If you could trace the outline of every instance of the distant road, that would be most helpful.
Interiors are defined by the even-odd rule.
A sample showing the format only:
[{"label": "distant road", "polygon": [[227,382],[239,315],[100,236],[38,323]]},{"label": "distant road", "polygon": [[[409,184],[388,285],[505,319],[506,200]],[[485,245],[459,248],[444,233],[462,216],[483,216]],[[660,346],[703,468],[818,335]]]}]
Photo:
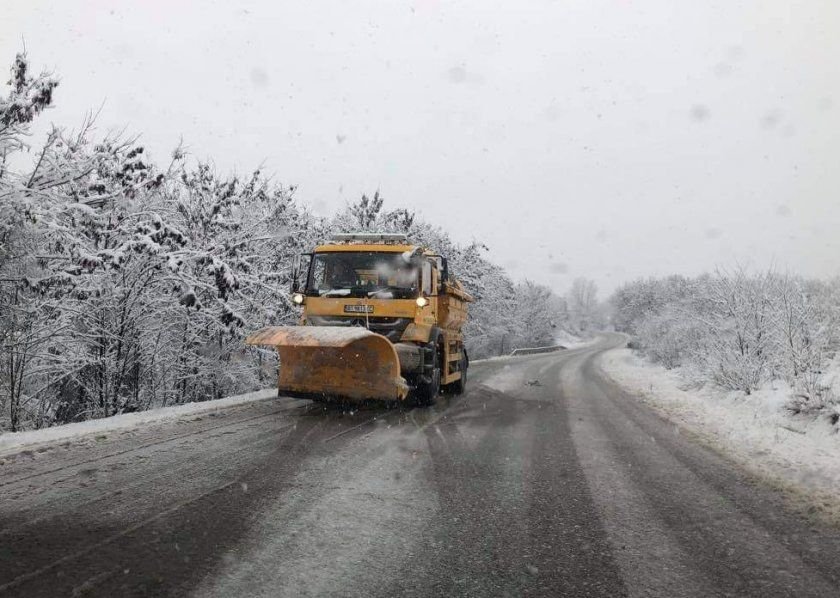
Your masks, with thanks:
[{"label": "distant road", "polygon": [[441,397],[435,407],[411,409],[362,408],[351,412],[287,398],[261,401],[210,414],[65,443],[8,457],[0,467],[0,595],[41,596],[391,596],[756,596],[840,596],[840,532],[789,513],[779,495],[689,438],[613,385],[598,369],[598,355],[624,341],[610,335],[594,345],[574,350],[480,362],[470,369],[470,390],[462,397]]}]

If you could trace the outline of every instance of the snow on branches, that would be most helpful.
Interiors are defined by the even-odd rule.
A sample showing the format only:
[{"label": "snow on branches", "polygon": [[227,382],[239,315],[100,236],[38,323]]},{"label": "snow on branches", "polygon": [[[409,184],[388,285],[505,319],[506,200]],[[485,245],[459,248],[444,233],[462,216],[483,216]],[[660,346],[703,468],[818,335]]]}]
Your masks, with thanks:
[{"label": "snow on branches", "polygon": [[827,372],[840,347],[840,283],[817,281],[771,271],[753,273],[740,268],[730,271],[721,269],[712,274],[691,279],[675,277],[634,281],[618,289],[612,299],[615,328],[634,335],[639,348],[653,360],[669,368],[680,368],[692,378],[749,394],[775,380],[784,380],[793,391],[789,407],[795,411],[820,410],[838,401],[837,392]]}]

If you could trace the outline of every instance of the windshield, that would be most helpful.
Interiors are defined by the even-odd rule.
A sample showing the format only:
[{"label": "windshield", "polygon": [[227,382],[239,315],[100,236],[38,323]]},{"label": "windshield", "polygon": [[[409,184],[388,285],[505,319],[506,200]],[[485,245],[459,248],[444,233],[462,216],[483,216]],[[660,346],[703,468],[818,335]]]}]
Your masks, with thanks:
[{"label": "windshield", "polygon": [[418,266],[406,261],[402,253],[350,252],[333,252],[314,255],[306,291],[308,295],[314,295],[330,297],[413,298],[418,294],[419,272]]}]

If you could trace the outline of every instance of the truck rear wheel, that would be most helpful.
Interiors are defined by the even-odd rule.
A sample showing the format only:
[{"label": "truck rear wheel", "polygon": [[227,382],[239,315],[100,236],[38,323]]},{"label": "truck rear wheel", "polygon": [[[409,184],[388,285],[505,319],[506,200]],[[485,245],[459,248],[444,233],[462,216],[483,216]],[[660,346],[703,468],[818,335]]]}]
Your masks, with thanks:
[{"label": "truck rear wheel", "polygon": [[451,384],[452,388],[455,394],[459,395],[464,393],[466,389],[469,362],[466,350],[464,350],[462,356],[459,369],[460,369],[461,375],[460,379]]},{"label": "truck rear wheel", "polygon": [[433,405],[440,392],[441,386],[441,375],[440,354],[437,346],[433,344],[426,347],[427,355],[427,361],[425,371],[418,381],[413,394],[415,403],[419,405]]},{"label": "truck rear wheel", "polygon": [[465,349],[462,356],[458,364],[458,370],[461,374],[461,377],[457,380],[445,386],[445,392],[460,395],[465,392],[467,383],[467,374],[469,362]]}]

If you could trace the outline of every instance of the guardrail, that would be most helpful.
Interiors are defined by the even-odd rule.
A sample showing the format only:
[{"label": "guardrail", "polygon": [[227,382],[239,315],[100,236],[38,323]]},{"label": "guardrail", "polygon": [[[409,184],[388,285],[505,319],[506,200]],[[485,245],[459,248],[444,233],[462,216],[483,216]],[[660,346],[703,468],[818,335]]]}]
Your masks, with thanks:
[{"label": "guardrail", "polygon": [[561,350],[564,350],[568,347],[561,345],[555,345],[551,346],[530,348],[522,348],[514,349],[510,354],[511,356],[536,354],[553,352]]}]

